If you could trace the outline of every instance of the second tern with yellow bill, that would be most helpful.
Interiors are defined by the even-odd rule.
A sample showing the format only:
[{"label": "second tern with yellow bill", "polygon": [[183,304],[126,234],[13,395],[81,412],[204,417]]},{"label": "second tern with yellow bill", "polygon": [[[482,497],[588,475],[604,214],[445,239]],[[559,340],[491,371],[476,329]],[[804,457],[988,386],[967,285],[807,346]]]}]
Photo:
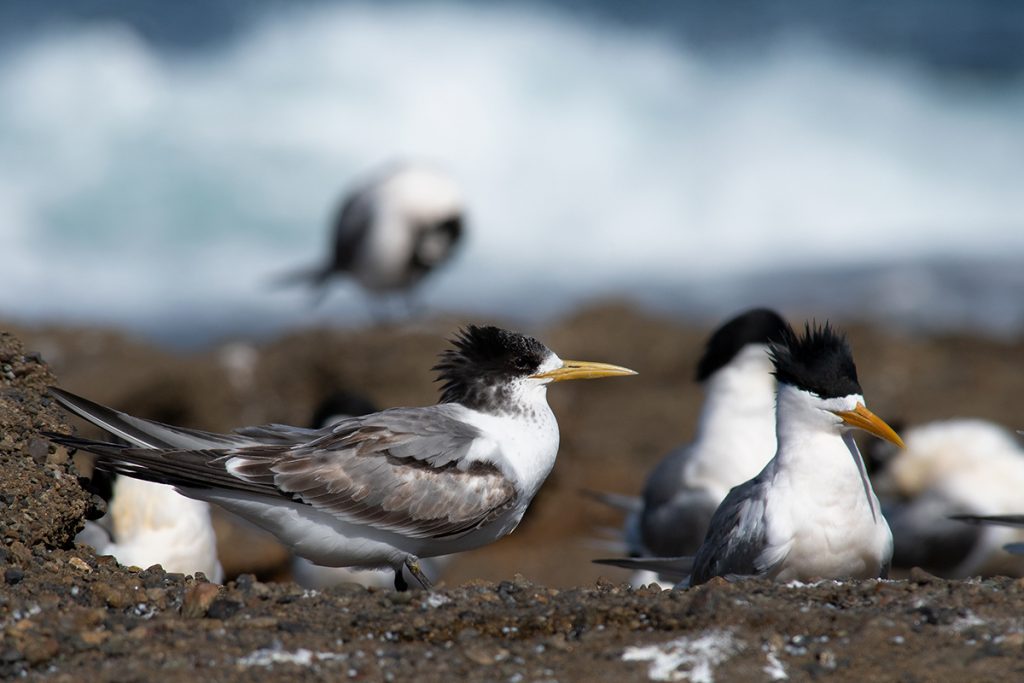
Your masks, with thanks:
[{"label": "second tern with yellow bill", "polygon": [[441,401],[435,406],[393,409],[346,419],[319,430],[275,425],[239,429],[226,435],[168,426],[118,412],[57,389],[52,393],[64,406],[132,445],[118,445],[51,433],[54,441],[98,455],[97,466],[123,475],[173,485],[184,495],[220,505],[271,532],[296,553],[320,565],[396,569],[396,587],[403,587],[401,570],[404,565],[425,589],[431,584],[419,568],[418,559],[464,551],[491,543],[513,531],[554,465],[559,442],[558,425],[545,397],[548,384],[559,381],[636,374],[626,368],[599,363],[563,360],[536,339],[494,327],[467,326],[453,341],[453,348],[443,352],[435,369],[443,383]]},{"label": "second tern with yellow bill", "polygon": [[597,563],[656,571],[662,576],[681,578],[679,586],[698,585],[714,577],[763,577],[779,581],[886,577],[893,553],[892,533],[882,513],[852,433],[857,428],[903,447],[902,439],[884,422],[866,408],[850,348],[844,337],[827,324],[822,327],[808,325],[800,336],[787,326],[780,341],[772,344],[771,354],[778,385],[776,403],[776,453],[757,476],[731,489],[711,518],[704,540],[694,557],[598,559]]},{"label": "second tern with yellow bill", "polygon": [[773,358],[778,386],[776,416],[777,452],[758,476],[734,488],[717,509],[703,543],[694,559],[690,585],[700,584],[716,576],[764,576],[778,581],[886,577],[893,552],[892,534],[880,508],[852,433],[857,428],[902,446],[901,438],[883,421],[866,408],[850,348],[844,337],[827,324],[822,327],[808,325],[801,336],[788,329],[785,341],[774,347]]}]

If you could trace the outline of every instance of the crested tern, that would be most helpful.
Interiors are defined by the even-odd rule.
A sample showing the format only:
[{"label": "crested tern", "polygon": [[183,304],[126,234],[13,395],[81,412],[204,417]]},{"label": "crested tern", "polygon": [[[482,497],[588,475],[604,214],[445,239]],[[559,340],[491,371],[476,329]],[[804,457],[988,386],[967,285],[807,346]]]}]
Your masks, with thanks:
[{"label": "crested tern", "polygon": [[633,549],[640,555],[674,556],[694,553],[699,547],[714,511],[732,487],[754,477],[775,453],[775,384],[768,344],[781,341],[788,324],[776,313],[766,309],[754,309],[731,319],[712,334],[697,368],[697,380],[704,386],[706,394],[693,442],[671,452],[652,470],[645,483],[640,520],[640,546]]},{"label": "crested tern", "polygon": [[436,168],[421,164],[406,163],[389,167],[370,176],[348,193],[333,222],[333,247],[325,264],[285,276],[283,283],[304,281],[322,289],[333,276],[347,274],[367,290],[375,293],[411,290],[428,274],[449,259],[464,234],[464,202],[459,187],[450,176]]},{"label": "crested tern", "polygon": [[424,589],[431,584],[419,568],[418,559],[464,551],[486,545],[512,532],[555,463],[559,440],[558,424],[546,400],[547,385],[560,381],[636,374],[631,369],[600,363],[563,360],[536,339],[495,327],[468,326],[457,335],[434,368],[442,384],[440,403],[428,407],[396,408],[344,420],[321,430],[269,424],[222,434],[180,428],[132,417],[55,388],[51,392],[66,408],[135,445],[125,446],[60,434],[47,434],[54,442],[96,454],[98,467],[129,476],[169,484],[187,496],[218,504],[274,534],[296,553],[324,566],[390,567],[395,570],[396,587],[404,588],[401,570],[405,566]]},{"label": "crested tern", "polygon": [[[633,557],[669,557],[691,555],[700,547],[712,515],[731,488],[755,476],[775,453],[775,403],[776,385],[769,350],[769,344],[781,342],[788,325],[774,310],[758,308],[743,312],[721,325],[710,335],[696,369],[696,380],[703,388],[705,396],[693,442],[674,449],[653,468],[645,481],[642,497],[634,506],[628,501],[617,502],[618,506],[632,509],[626,519],[624,534],[629,555]],[[636,587],[657,579],[648,572],[641,572],[630,579]]]},{"label": "crested tern", "polygon": [[892,534],[882,514],[851,431],[859,429],[902,446],[901,438],[883,421],[866,408],[851,350],[845,338],[827,323],[822,327],[807,325],[802,336],[787,329],[784,343],[773,346],[773,359],[778,386],[776,416],[777,451],[758,476],[732,489],[715,512],[705,539],[694,559],[690,585],[699,585],[716,576],[764,576],[778,581],[886,577],[893,550]]},{"label": "crested tern", "polygon": [[893,550],[892,536],[870,482],[852,433],[857,428],[902,446],[901,438],[883,421],[866,408],[850,348],[845,338],[827,323],[822,327],[807,325],[802,336],[787,328],[782,343],[772,345],[772,356],[777,382],[775,455],[755,477],[733,488],[715,511],[702,544],[694,556],[608,560],[601,563],[652,569],[663,574],[689,575],[679,585],[697,585],[716,577],[767,577],[778,581],[886,577]]}]

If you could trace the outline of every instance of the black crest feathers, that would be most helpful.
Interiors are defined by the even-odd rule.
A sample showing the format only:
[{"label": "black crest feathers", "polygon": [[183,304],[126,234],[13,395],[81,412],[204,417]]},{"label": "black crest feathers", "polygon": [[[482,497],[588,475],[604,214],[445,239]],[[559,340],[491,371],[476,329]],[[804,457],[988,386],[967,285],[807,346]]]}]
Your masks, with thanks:
[{"label": "black crest feathers", "polygon": [[547,347],[534,338],[492,326],[469,325],[460,331],[451,341],[453,347],[441,353],[439,362],[432,369],[438,373],[437,381],[443,382],[441,403],[456,402],[475,408],[487,408],[492,403],[501,399],[501,386],[514,378],[534,374],[551,352]]},{"label": "black crest feathers", "polygon": [[803,335],[799,336],[790,327],[786,331],[783,343],[772,345],[772,355],[775,368],[775,375],[778,381],[813,393],[822,398],[833,398],[855,394],[862,394],[852,353],[844,335],[833,328],[826,322],[823,326],[807,323]]},{"label": "black crest feathers", "polygon": [[758,308],[749,310],[731,319],[716,329],[707,342],[704,353],[698,364],[696,378],[698,382],[702,382],[732,361],[735,356],[748,344],[764,344],[783,343],[785,335],[789,329],[789,325],[774,311],[766,308]]}]

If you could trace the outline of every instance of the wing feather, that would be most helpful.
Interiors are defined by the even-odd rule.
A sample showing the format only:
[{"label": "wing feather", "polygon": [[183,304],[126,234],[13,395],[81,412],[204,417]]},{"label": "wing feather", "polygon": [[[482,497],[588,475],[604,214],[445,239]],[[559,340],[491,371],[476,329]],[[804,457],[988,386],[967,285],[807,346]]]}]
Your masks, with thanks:
[{"label": "wing feather", "polygon": [[[457,417],[457,406],[439,405],[426,408],[396,409],[344,420],[323,430],[303,430],[275,425],[238,430],[239,436],[220,435],[225,441],[205,441],[210,446],[200,449],[181,448],[162,442],[158,447],[135,447],[99,442],[66,435],[50,435],[55,441],[99,455],[99,467],[135,477],[188,489],[224,488],[257,495],[297,500],[350,523],[367,524],[413,537],[444,537],[462,534],[487,523],[515,505],[519,492],[493,463],[468,461],[467,454],[484,433]],[[101,411],[89,410],[79,414],[91,419],[90,415]],[[250,444],[258,435],[265,443]],[[103,428],[109,421],[92,420]]]}]

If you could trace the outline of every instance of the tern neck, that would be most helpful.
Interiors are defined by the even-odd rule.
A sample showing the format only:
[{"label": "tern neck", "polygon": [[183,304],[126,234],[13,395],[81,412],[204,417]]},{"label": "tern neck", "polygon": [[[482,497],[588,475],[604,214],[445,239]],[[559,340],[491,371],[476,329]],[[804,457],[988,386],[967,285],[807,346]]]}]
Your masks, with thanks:
[{"label": "tern neck", "polygon": [[729,364],[712,375],[705,383],[706,392],[696,435],[697,441],[736,432],[737,428],[749,429],[759,437],[768,434],[769,440],[774,440],[776,384],[772,375],[770,360],[761,346],[747,348]]},{"label": "tern neck", "polygon": [[[776,384],[771,372],[771,363],[764,346],[757,345],[748,347],[726,366],[714,373],[705,383],[705,398],[692,448],[693,458],[691,465],[712,478],[722,479],[728,488],[756,475],[775,452],[776,439],[775,424],[775,402]],[[691,476],[702,476],[696,470]]]},{"label": "tern neck", "polygon": [[773,463],[776,472],[784,471],[810,484],[808,489],[831,493],[839,489],[862,492],[873,515],[877,515],[877,506],[861,455],[850,431],[840,427],[830,413],[814,404],[820,400],[803,391],[782,383],[778,390],[776,421],[778,447]]}]

